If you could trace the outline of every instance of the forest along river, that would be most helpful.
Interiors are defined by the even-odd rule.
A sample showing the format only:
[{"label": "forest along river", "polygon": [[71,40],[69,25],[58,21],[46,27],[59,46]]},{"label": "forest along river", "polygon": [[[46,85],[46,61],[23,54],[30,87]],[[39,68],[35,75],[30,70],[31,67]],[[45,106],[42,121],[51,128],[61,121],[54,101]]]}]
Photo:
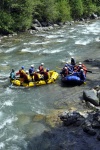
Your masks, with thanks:
[{"label": "forest along river", "polygon": [[[21,66],[25,66],[25,69],[28,70],[31,64],[34,64],[36,69],[43,61],[45,68],[53,69],[60,73],[60,70],[58,69],[63,67],[66,61],[70,61],[71,56],[75,57],[77,62],[90,58],[96,59],[100,59],[100,20],[97,21],[89,23],[81,24],[67,25],[62,28],[56,29],[55,30],[32,34],[27,34],[25,33],[12,37],[1,39],[0,44],[0,149],[5,150],[14,150],[27,149],[27,144],[29,139],[33,137],[41,135],[41,133],[49,128],[45,122],[40,118],[39,122],[33,118],[39,115],[42,116],[48,115],[62,108],[67,110],[71,109],[75,109],[79,111],[84,111],[81,100],[82,94],[83,89],[87,89],[91,86],[89,80],[93,80],[100,76],[99,74],[93,74],[87,73],[87,81],[86,85],[71,87],[65,87],[61,85],[60,76],[53,85],[52,84],[41,86],[28,88],[18,87],[14,87],[10,88],[9,75],[12,68],[17,72]],[[92,70],[91,65],[86,66]],[[95,71],[95,67],[93,71]],[[63,104],[66,103],[66,105]]]}]

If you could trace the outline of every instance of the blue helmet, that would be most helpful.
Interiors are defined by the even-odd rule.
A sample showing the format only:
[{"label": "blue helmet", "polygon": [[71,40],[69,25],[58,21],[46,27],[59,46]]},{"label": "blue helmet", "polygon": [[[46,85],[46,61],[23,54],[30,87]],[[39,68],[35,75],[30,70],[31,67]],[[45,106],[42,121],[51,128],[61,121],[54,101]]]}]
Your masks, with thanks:
[{"label": "blue helmet", "polygon": [[49,71],[49,68],[47,68],[46,71]]},{"label": "blue helmet", "polygon": [[23,69],[24,69],[24,66],[20,67]]}]

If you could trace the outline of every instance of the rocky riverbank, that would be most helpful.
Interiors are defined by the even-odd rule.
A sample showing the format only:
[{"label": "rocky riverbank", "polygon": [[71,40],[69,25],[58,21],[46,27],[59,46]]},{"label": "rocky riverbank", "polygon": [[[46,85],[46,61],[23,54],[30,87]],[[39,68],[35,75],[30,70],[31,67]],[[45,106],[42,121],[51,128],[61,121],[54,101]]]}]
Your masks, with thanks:
[{"label": "rocky riverbank", "polygon": [[[49,128],[49,130],[45,130],[41,135],[42,136],[37,136],[31,139],[28,145],[28,150],[54,150],[90,150],[88,149],[94,150],[98,150],[100,146],[100,102],[96,105],[87,100],[84,99],[84,95],[83,93],[81,104],[84,108],[84,112],[75,110],[72,106],[69,110],[67,110],[65,109],[66,105],[63,110],[62,108],[56,110],[51,113],[51,115],[43,117],[38,116],[33,119],[36,119],[37,121],[41,120],[39,118],[43,119],[47,124]],[[94,95],[98,97],[98,101],[100,101],[100,95],[98,94],[97,94],[100,89],[100,73],[99,75],[100,67],[100,61],[99,59],[95,60],[91,59],[88,59],[84,61],[87,65],[89,64],[91,65],[92,73],[96,70],[97,74],[91,74],[97,79],[92,81],[88,81],[90,84],[90,89],[87,90],[95,90]],[[63,103],[63,106],[67,104],[65,103],[67,102]],[[93,95],[90,97],[93,98]]]}]

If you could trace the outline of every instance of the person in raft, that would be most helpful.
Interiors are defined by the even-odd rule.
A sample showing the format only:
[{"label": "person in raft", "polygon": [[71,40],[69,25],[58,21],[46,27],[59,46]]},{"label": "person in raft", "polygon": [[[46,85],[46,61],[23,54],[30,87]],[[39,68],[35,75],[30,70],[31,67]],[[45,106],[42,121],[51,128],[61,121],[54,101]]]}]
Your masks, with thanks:
[{"label": "person in raft", "polygon": [[32,77],[35,70],[34,67],[34,65],[31,65],[30,69],[29,67],[29,73],[31,77]]},{"label": "person in raft", "polygon": [[18,75],[20,75],[20,78],[23,78],[25,73],[24,66],[22,66],[20,70],[16,73],[16,77]]},{"label": "person in raft", "polygon": [[31,82],[31,76],[30,78],[29,71],[27,69],[24,75],[24,81],[22,81],[29,84],[30,80]]},{"label": "person in raft", "polygon": [[71,57],[71,65],[75,66],[76,64],[75,58],[73,57]]},{"label": "person in raft", "polygon": [[50,77],[49,69],[47,68],[45,72],[44,70],[43,78],[44,80],[48,80]]},{"label": "person in raft", "polygon": [[44,73],[44,66],[43,68],[44,64],[45,63],[41,63],[41,64],[38,69],[39,69],[41,75],[42,74]]},{"label": "person in raft", "polygon": [[10,79],[10,81],[16,79],[15,70],[13,68],[12,70],[9,77]]},{"label": "person in raft", "polygon": [[34,81],[40,81],[41,77],[41,75],[39,69],[37,69],[36,72],[33,73],[34,77]]},{"label": "person in raft", "polygon": [[81,69],[79,75],[80,78],[84,83],[86,79],[86,77],[83,69]]},{"label": "person in raft", "polygon": [[68,67],[64,67],[60,73],[62,77],[66,77],[67,76],[69,71],[68,72]]}]

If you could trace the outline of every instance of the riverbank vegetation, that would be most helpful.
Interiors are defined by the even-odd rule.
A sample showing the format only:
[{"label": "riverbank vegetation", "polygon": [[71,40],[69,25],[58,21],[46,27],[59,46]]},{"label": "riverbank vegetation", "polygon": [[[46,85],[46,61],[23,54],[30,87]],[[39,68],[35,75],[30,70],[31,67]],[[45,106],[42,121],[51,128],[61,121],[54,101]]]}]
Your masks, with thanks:
[{"label": "riverbank vegetation", "polygon": [[41,22],[45,22],[49,24],[57,23],[60,22],[65,23],[63,22],[79,19],[82,17],[86,18],[92,14],[93,13],[97,13],[95,14],[100,15],[100,7],[99,0],[21,0],[23,1],[15,0],[2,0],[0,4],[0,34],[7,34],[20,31],[25,31],[30,28],[32,24],[34,19],[40,20],[38,21]]}]

